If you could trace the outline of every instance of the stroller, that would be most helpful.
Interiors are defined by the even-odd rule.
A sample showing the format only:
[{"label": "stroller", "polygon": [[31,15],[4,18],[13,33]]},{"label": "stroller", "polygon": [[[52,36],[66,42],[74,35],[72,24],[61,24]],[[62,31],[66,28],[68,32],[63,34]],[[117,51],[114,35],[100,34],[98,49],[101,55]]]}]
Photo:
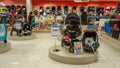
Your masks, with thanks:
[{"label": "stroller", "polygon": [[83,49],[85,52],[93,52],[97,51],[97,50],[99,46],[98,36],[96,32],[94,31],[86,31],[83,35],[82,41]]},{"label": "stroller", "polygon": [[81,25],[79,16],[78,15],[74,13],[71,13],[67,15],[65,22],[66,29],[63,30],[63,37],[61,43],[63,48],[63,46],[68,46],[69,48],[69,52],[72,52],[73,54],[74,50],[74,41],[78,41],[80,40],[76,38],[80,37],[81,33],[82,35],[82,30],[80,25]]},{"label": "stroller", "polygon": [[23,27],[23,32],[24,30],[23,34],[24,36],[28,36],[32,34],[32,26],[31,28],[30,24],[25,24]]}]

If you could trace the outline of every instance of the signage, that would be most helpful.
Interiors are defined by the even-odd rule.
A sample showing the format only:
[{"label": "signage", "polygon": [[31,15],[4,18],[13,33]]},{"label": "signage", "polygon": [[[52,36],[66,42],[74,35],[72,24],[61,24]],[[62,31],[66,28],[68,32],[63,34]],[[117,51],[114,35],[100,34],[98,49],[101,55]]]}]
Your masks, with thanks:
[{"label": "signage", "polygon": [[51,25],[51,36],[57,36],[55,37],[59,36],[59,26],[57,25]]},{"label": "signage", "polygon": [[21,24],[22,26],[21,22],[16,22],[16,26],[15,24],[17,30],[21,30]]}]

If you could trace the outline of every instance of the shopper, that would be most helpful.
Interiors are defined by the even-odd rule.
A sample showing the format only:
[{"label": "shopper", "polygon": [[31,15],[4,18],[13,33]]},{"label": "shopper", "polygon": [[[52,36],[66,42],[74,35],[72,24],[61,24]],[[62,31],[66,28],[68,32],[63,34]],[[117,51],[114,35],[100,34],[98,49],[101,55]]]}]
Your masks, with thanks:
[{"label": "shopper", "polygon": [[32,22],[33,14],[34,13],[30,12],[28,18],[28,22],[31,26]]}]

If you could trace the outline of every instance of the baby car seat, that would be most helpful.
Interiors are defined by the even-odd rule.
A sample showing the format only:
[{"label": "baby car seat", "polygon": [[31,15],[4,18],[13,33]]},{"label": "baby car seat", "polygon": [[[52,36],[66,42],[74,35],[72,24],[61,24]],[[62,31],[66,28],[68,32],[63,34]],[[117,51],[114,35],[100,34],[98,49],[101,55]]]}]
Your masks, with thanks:
[{"label": "baby car seat", "polygon": [[58,15],[61,15],[62,9],[60,5],[59,7],[58,5],[57,10]]},{"label": "baby car seat", "polygon": [[23,32],[24,36],[31,35],[32,31],[32,27],[28,24],[25,24],[23,27],[24,34]]},{"label": "baby car seat", "polygon": [[94,31],[88,31],[84,33],[83,36],[82,42],[84,51],[88,52],[92,52],[97,50],[99,46],[98,37],[97,33]]},{"label": "baby car seat", "polygon": [[64,14],[67,15],[68,14],[68,10],[69,10],[68,6],[64,6]]}]

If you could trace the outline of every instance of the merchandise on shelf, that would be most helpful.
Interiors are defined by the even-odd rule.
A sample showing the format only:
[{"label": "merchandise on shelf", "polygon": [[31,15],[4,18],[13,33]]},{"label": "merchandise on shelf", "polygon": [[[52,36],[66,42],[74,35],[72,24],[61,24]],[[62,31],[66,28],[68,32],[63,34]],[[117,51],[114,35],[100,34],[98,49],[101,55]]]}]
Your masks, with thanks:
[{"label": "merchandise on shelf", "polygon": [[67,15],[69,10],[69,7],[68,6],[64,6],[64,14]]},{"label": "merchandise on shelf", "polygon": [[61,6],[57,6],[57,11],[58,15],[61,15],[62,14],[62,10]]}]

